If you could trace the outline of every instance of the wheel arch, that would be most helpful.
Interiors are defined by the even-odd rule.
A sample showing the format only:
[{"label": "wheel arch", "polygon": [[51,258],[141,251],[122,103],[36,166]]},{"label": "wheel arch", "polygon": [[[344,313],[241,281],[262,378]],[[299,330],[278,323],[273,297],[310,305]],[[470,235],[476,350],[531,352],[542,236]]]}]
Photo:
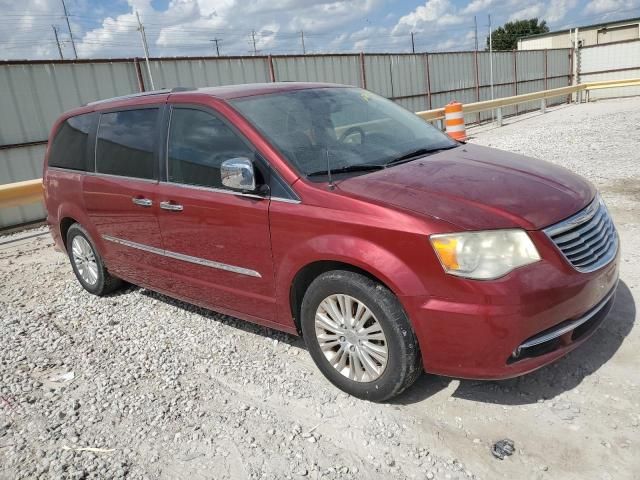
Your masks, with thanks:
[{"label": "wheel arch", "polygon": [[74,224],[79,222],[74,218],[70,216],[67,216],[60,219],[59,226],[61,238],[63,244],[66,250],[67,246],[67,234],[70,227]]},{"label": "wheel arch", "polygon": [[81,205],[69,202],[63,202],[56,208],[55,215],[57,226],[65,250],[67,246],[67,233],[69,228],[76,222],[87,231],[101,256],[103,251],[103,243],[85,210]]},{"label": "wheel arch", "polygon": [[395,294],[394,290],[383,280],[369,271],[362,268],[354,264],[343,261],[335,260],[317,260],[302,267],[294,276],[290,286],[289,301],[290,312],[297,332],[302,335],[300,319],[300,312],[304,296],[313,280],[324,273],[334,270],[340,270],[358,273],[376,282],[381,284]]}]

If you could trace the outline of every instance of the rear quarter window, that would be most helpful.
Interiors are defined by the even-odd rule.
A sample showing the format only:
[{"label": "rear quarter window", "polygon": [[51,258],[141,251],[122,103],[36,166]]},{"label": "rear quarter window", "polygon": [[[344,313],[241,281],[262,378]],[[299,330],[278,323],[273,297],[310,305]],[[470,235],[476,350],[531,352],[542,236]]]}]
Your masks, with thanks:
[{"label": "rear quarter window", "polygon": [[96,171],[99,173],[145,179],[155,179],[157,170],[156,165],[157,124],[160,111],[156,108],[147,108],[105,113],[101,115],[97,133],[96,158]]},{"label": "rear quarter window", "polygon": [[91,157],[87,155],[87,141],[95,119],[95,114],[89,113],[68,118],[62,124],[58,130],[53,140],[50,150],[48,161],[49,167],[55,167],[83,171],[92,171],[93,167]]}]

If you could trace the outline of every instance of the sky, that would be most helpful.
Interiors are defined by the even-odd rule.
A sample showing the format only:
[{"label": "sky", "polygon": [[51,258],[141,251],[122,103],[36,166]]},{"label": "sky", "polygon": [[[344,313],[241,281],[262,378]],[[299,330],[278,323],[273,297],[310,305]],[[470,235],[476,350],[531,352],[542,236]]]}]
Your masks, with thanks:
[{"label": "sky", "polygon": [[[538,17],[547,21],[552,30],[640,16],[640,0],[429,0],[425,1],[359,0],[248,0],[65,0],[78,58],[112,58],[144,55],[135,12],[143,23],[151,57],[217,55],[215,38],[221,55],[253,55],[255,49],[257,54],[299,54],[303,52],[302,35],[306,53],[367,52],[410,52],[413,31],[415,52],[474,50],[476,23],[479,47],[485,46],[490,14],[494,28],[510,20]],[[60,58],[52,25],[57,27],[63,58],[74,58],[68,27],[63,13],[62,0],[0,0],[0,59],[45,59]]]}]

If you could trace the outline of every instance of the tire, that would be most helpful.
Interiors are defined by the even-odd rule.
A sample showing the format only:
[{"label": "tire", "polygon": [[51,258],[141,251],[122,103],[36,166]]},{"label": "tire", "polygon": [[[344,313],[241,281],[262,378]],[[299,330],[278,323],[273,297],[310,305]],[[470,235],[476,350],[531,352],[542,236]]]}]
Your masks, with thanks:
[{"label": "tire", "polygon": [[86,230],[79,223],[75,223],[69,227],[66,238],[67,252],[75,275],[82,286],[88,292],[98,296],[103,296],[119,288],[124,283],[119,279],[111,275],[107,270],[102,259],[97,250],[94,243]]},{"label": "tire", "polygon": [[[386,401],[399,394],[413,383],[422,372],[421,358],[418,343],[409,320],[395,295],[384,286],[365,276],[355,272],[336,270],[321,274],[311,283],[304,296],[301,308],[301,324],[303,336],[312,358],[320,370],[330,382],[343,391],[358,398],[376,402]],[[342,314],[343,322],[338,321]]]}]

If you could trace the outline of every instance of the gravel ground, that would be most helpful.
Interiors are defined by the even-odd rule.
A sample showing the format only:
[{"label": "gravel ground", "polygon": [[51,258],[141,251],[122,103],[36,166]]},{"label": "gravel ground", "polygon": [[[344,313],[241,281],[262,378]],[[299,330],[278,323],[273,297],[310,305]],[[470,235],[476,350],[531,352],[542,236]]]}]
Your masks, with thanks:
[{"label": "gravel ground", "polygon": [[[640,477],[640,381],[637,364],[640,334],[635,324],[640,284],[640,166],[636,148],[640,148],[640,98],[556,108],[543,116],[535,114],[513,119],[504,128],[480,127],[473,130],[474,142],[536,156],[561,164],[591,179],[600,187],[616,221],[624,249],[618,298],[609,319],[586,344],[555,364],[521,378],[499,382],[463,381],[426,375],[394,402],[380,405],[351,398],[332,387],[315,368],[300,339],[181,303],[147,290],[132,287],[107,298],[97,298],[81,290],[64,255],[53,251],[51,239],[42,228],[0,237],[0,478],[216,478],[464,479],[468,478],[597,479],[631,479]],[[507,437],[515,441],[515,453],[501,462],[490,454],[491,443]]]}]

